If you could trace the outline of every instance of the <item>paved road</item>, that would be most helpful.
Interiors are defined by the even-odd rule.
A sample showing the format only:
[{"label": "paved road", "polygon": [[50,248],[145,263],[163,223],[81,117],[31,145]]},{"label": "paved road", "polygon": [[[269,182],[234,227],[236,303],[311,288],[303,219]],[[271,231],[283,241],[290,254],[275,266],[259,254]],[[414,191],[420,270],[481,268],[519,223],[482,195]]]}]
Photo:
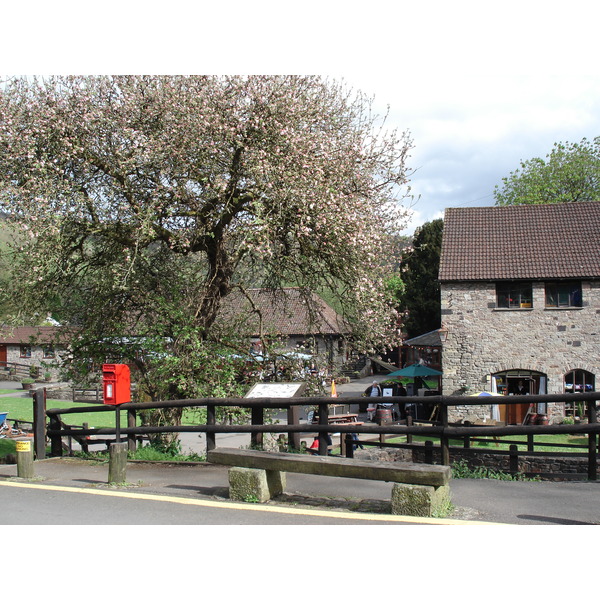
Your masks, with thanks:
[{"label": "paved road", "polygon": [[228,498],[228,468],[217,465],[165,465],[146,463],[129,463],[127,467],[127,485],[119,487],[107,484],[108,466],[82,460],[65,458],[35,461],[35,480],[18,479],[16,465],[0,465],[0,523],[7,524],[236,524],[244,525],[261,524],[410,524],[428,522],[441,524],[445,521],[391,516],[389,503],[391,484],[334,478],[288,474],[287,494],[265,505],[232,502]]},{"label": "paved road", "polygon": [[[0,524],[91,523],[116,524],[115,518],[131,524],[177,523],[180,518],[184,523],[287,524],[347,523],[362,524],[416,522],[412,518],[390,517],[391,483],[288,473],[286,493],[267,505],[252,505],[229,502],[227,468],[217,465],[163,465],[147,463],[129,463],[127,467],[127,487],[108,486],[108,466],[75,459],[64,458],[35,461],[36,480],[17,479],[17,465],[0,465]],[[449,520],[416,520],[422,523],[480,524],[485,523],[539,525],[600,524],[600,482],[518,482],[487,480],[455,479],[450,484],[455,512]],[[126,512],[114,514],[116,504]]]},{"label": "paved road", "polygon": [[239,525],[331,525],[372,524],[387,525],[398,523],[410,524],[410,522],[380,515],[360,515],[308,508],[266,506],[148,494],[111,489],[95,489],[69,488],[28,483],[4,483],[0,484],[1,509],[0,522],[5,525]]}]

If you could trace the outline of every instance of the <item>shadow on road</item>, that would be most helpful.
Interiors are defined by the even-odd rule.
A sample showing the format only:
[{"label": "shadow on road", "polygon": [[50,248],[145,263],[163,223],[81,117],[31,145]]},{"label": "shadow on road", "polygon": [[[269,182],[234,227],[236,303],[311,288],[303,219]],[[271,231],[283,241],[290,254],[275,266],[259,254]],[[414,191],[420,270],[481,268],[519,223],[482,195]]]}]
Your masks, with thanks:
[{"label": "shadow on road", "polygon": [[598,523],[559,518],[535,515],[519,514],[516,518],[523,519],[533,521],[538,521],[543,522],[547,524],[566,525],[597,525]]}]

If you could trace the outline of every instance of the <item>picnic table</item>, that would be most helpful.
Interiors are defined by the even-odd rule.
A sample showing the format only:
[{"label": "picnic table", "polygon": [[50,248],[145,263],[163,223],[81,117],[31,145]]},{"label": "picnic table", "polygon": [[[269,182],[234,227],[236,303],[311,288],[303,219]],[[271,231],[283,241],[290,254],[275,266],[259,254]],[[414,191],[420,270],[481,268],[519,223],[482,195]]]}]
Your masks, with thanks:
[{"label": "picnic table", "polygon": [[[344,414],[334,414],[328,415],[328,424],[355,424],[359,425],[364,423],[358,421],[358,414],[352,413],[348,413]],[[318,415],[314,415],[313,419],[313,423],[317,424],[319,421]]]},{"label": "picnic table", "polygon": [[[343,457],[345,453],[344,437],[343,430],[346,425],[364,425],[364,422],[358,421],[358,414],[354,413],[346,413],[344,414],[332,414],[328,415],[328,424],[339,425],[340,427],[339,433],[340,437],[340,453]],[[318,415],[314,415],[312,423],[318,424],[319,420]],[[358,444],[358,439],[356,435],[355,436]]]}]

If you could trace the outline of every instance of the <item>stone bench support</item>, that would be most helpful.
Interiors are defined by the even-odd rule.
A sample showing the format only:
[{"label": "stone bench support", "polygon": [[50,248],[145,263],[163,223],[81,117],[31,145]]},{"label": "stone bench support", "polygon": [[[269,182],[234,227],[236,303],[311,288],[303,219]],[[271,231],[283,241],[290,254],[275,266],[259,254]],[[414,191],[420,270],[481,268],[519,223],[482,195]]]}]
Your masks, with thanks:
[{"label": "stone bench support", "polygon": [[429,517],[443,514],[450,504],[449,482],[452,470],[448,466],[366,461],[337,457],[274,453],[252,450],[216,449],[208,452],[207,458],[209,462],[231,466],[229,473],[230,498],[235,500],[265,502],[285,491],[287,472],[387,481],[395,483],[392,490],[392,514]]},{"label": "stone bench support", "polygon": [[286,474],[282,472],[269,470],[240,467],[231,467],[229,473],[230,498],[235,500],[248,501],[255,501],[263,503],[284,492],[286,484]]},{"label": "stone bench support", "polygon": [[394,515],[406,515],[424,517],[430,517],[442,515],[446,513],[450,504],[450,492],[449,485],[437,486],[432,486],[416,485],[395,483],[392,489],[391,506],[391,513]]}]

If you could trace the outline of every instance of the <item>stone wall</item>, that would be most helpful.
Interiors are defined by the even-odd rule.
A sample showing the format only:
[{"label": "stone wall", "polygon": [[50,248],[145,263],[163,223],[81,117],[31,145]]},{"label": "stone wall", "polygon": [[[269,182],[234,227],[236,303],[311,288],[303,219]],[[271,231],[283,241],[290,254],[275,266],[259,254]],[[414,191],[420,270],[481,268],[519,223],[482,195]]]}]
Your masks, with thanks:
[{"label": "stone wall", "polygon": [[30,366],[38,367],[41,375],[47,372],[51,373],[55,377],[57,376],[60,363],[60,354],[58,353],[53,357],[49,357],[45,356],[43,347],[34,345],[24,344],[24,346],[29,346],[31,351],[31,357],[21,357],[21,345],[15,344],[6,344],[7,350],[7,362]]},{"label": "stone wall", "polygon": [[[552,456],[530,456],[518,455],[518,473],[537,474],[542,478],[551,478],[555,480],[571,480],[575,478],[587,478],[588,466],[588,461],[586,457],[570,457],[562,455]],[[479,467],[487,467],[505,473],[510,473],[510,458],[508,454],[491,454],[466,449],[450,447],[450,458],[451,464],[458,461],[463,461],[472,469]],[[413,449],[412,456],[413,462],[426,463],[427,459],[425,449]],[[433,448],[434,464],[441,464],[441,452],[439,448]]]},{"label": "stone wall", "polygon": [[[448,335],[443,347],[443,391],[449,395],[460,395],[489,388],[489,375],[503,371],[519,369],[537,371],[547,375],[547,394],[564,393],[564,375],[571,370],[580,369],[596,374],[600,357],[600,335],[597,318],[600,313],[600,282],[582,282],[583,307],[567,309],[546,308],[544,282],[533,282],[533,306],[529,309],[496,309],[496,282],[459,283],[443,284],[441,292],[442,321]],[[489,407],[457,407],[451,415],[452,419],[490,417]],[[550,414],[556,419],[564,413],[564,405],[549,405]]]},{"label": "stone wall", "polygon": [[[562,480],[583,479],[587,478],[588,461],[586,457],[550,456],[543,456],[535,457],[519,455],[518,462],[518,473],[538,474],[542,478],[550,478],[554,480]],[[450,447],[450,458],[451,464],[458,461],[464,461],[472,470],[481,467],[487,467],[505,473],[510,473],[510,458],[508,454],[495,454],[454,447]],[[411,462],[426,464],[430,462],[425,447],[411,449],[379,448],[367,448],[355,451],[354,458],[362,460],[373,460]],[[439,448],[433,447],[428,451],[433,455],[433,464],[441,464],[441,452]]]}]

